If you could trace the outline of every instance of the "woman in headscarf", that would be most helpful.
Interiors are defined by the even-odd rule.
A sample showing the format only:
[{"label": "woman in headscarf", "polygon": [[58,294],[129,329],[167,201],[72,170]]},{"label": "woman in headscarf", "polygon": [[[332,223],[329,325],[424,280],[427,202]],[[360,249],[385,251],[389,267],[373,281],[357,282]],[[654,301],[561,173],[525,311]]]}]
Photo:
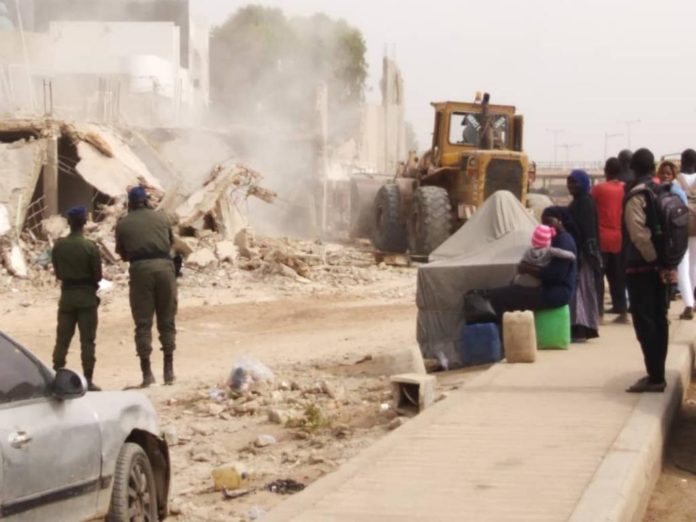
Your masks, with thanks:
[{"label": "woman in headscarf", "polygon": [[[574,294],[576,279],[576,263],[575,259],[555,257],[547,266],[541,268],[521,262],[517,269],[519,274],[529,274],[541,280],[541,287],[529,287],[514,285],[477,292],[489,299],[500,321],[505,312],[517,310],[539,310],[559,307],[570,303]],[[576,254],[576,248],[572,235],[565,229],[572,224],[568,208],[553,206],[545,209],[542,214],[542,223],[556,229],[556,236],[552,239],[551,246]]]},{"label": "woman in headscarf", "polygon": [[578,278],[575,295],[571,302],[571,334],[574,342],[581,342],[598,337],[598,329],[600,313],[599,297],[603,282],[603,271],[601,253],[599,247],[597,216],[595,205],[590,193],[591,183],[589,176],[584,170],[573,170],[567,178],[567,187],[573,199],[567,209],[573,224],[567,228],[575,240],[578,252],[577,260]]}]

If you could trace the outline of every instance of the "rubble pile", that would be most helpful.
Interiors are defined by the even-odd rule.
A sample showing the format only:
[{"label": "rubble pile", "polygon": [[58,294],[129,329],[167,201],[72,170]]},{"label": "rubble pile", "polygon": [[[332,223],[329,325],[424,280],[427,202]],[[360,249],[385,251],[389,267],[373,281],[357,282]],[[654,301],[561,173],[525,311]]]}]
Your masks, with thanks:
[{"label": "rubble pile", "polygon": [[247,380],[232,377],[213,388],[201,384],[197,391],[167,399],[159,410],[165,433],[176,432],[176,443],[170,447],[174,473],[178,472],[189,481],[180,485],[171,500],[178,514],[186,519],[229,520],[231,514],[242,515],[253,505],[261,505],[266,509],[281,501],[279,496],[300,491],[306,484],[335,469],[373,441],[388,432],[397,414],[392,408],[383,408],[392,401],[389,383],[385,378],[339,378],[328,368],[309,373],[303,366],[278,368],[273,378],[256,380],[252,376]]}]

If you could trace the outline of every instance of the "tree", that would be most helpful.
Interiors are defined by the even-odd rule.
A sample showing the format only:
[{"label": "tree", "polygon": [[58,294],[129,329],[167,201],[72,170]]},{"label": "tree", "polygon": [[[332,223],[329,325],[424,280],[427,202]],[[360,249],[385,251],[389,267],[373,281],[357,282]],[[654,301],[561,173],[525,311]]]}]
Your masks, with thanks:
[{"label": "tree", "polygon": [[341,20],[334,20],[323,14],[288,19],[281,10],[252,5],[241,9],[213,32],[211,43],[211,94],[216,113],[223,115],[231,121],[250,121],[257,125],[270,120],[275,125],[284,124],[291,128],[311,124],[315,106],[315,95],[318,85],[325,83],[329,91],[330,130],[332,134],[352,134],[356,131],[359,120],[358,108],[364,97],[367,68],[365,57],[366,47],[361,32]]}]

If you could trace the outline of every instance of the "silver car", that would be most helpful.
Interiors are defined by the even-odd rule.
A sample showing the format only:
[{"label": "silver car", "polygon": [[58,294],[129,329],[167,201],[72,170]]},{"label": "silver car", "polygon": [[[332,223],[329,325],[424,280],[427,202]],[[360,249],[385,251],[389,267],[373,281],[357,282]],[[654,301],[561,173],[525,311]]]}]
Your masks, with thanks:
[{"label": "silver car", "polygon": [[78,521],[105,518],[109,521],[154,521],[166,517],[170,477],[170,464],[167,444],[159,435],[157,416],[149,399],[139,392],[104,392],[86,393],[86,382],[83,377],[67,369],[52,372],[27,350],[0,332],[0,521]]}]

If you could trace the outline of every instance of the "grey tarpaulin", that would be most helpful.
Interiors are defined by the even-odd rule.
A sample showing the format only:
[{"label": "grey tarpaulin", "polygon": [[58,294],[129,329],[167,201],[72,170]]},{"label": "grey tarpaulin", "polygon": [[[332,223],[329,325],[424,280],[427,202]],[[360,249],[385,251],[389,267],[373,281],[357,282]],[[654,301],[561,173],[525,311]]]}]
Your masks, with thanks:
[{"label": "grey tarpaulin", "polygon": [[446,358],[450,369],[461,365],[456,348],[457,340],[463,319],[462,306],[464,294],[471,289],[500,287],[510,283],[524,251],[530,245],[532,232],[537,222],[515,197],[507,191],[499,191],[489,198],[466,224],[433,253],[439,260],[420,267],[418,273],[416,302],[418,307],[417,338],[423,356],[427,358]]}]

